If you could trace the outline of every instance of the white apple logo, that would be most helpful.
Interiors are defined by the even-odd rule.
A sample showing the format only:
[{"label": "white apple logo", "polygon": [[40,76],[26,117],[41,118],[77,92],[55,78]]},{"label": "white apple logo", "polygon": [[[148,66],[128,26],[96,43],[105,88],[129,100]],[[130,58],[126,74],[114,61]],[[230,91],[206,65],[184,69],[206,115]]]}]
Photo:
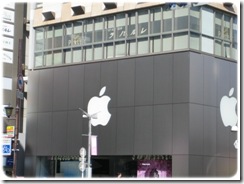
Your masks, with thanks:
[{"label": "white apple logo", "polygon": [[223,123],[226,126],[231,126],[233,130],[236,130],[237,128],[236,126],[238,119],[236,112],[236,108],[237,100],[235,97],[230,97],[233,95],[234,89],[235,88],[231,88],[229,92],[229,97],[225,96],[223,96],[220,102],[220,111]]},{"label": "white apple logo", "polygon": [[106,90],[106,86],[104,86],[100,91],[99,95],[100,97],[95,96],[90,99],[88,103],[88,114],[97,114],[97,118],[96,119],[92,118],[91,120],[91,124],[94,126],[101,125],[106,126],[108,123],[110,119],[111,115],[108,110],[108,104],[110,100],[110,97],[108,96],[103,96]]}]

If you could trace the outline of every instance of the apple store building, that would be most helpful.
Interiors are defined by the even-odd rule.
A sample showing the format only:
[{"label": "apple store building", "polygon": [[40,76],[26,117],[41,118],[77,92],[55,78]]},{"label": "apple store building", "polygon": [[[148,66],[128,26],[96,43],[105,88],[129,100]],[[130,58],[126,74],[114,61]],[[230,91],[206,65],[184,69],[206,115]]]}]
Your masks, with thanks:
[{"label": "apple store building", "polygon": [[104,3],[99,3],[89,8],[70,3],[59,3],[55,7],[44,4],[39,8],[34,7],[30,39],[33,44],[31,65],[32,69],[28,72],[28,100],[26,134],[25,167],[25,177],[82,177],[83,172],[79,168],[81,147],[86,149],[85,163],[90,160],[92,178],[113,177],[141,178],[154,177],[164,178],[185,177],[232,177],[238,172],[238,133],[237,110],[238,79],[237,12],[231,3]]}]

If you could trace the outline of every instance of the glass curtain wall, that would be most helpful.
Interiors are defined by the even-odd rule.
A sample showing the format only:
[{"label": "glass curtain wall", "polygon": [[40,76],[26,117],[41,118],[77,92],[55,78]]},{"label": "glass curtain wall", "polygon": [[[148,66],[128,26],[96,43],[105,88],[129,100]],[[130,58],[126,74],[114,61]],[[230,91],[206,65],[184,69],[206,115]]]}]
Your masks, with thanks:
[{"label": "glass curtain wall", "polygon": [[41,27],[35,29],[35,67],[41,67],[65,64],[69,64],[79,62],[89,62],[89,61],[131,56],[163,52],[161,53],[190,49],[200,51],[222,57],[233,59],[237,60],[237,16],[219,11],[208,6],[187,6],[173,9],[166,6],[159,6],[146,9],[141,9],[134,11],[120,13],[80,20],[59,24]]}]

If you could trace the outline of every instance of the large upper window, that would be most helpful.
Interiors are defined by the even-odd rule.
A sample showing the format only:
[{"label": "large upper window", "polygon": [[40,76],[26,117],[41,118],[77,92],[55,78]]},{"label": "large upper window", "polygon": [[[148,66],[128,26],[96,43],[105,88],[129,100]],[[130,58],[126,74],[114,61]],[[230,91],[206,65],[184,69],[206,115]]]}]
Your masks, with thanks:
[{"label": "large upper window", "polygon": [[212,9],[206,7],[202,7],[201,16],[202,21],[201,22],[202,34],[207,35],[213,37],[214,35],[214,13]]},{"label": "large upper window", "polygon": [[187,29],[188,27],[188,9],[178,9],[176,10],[175,10],[174,29],[175,30]]},{"label": "large upper window", "polygon": [[136,33],[136,26],[135,28],[136,24],[135,19],[136,21],[135,16],[135,12],[131,12],[133,13],[129,13],[128,16],[128,29],[127,27],[128,31],[128,37],[135,37]]},{"label": "large upper window", "polygon": [[113,16],[109,16],[105,18],[105,22],[104,33],[104,39],[105,41],[109,40],[113,40],[114,38],[115,31],[114,30],[114,18]]},{"label": "large upper window", "polygon": [[103,18],[96,18],[94,24],[95,25],[94,30],[95,30],[94,33],[94,42],[99,42],[103,41],[102,37],[103,39]]},{"label": "large upper window", "polygon": [[126,36],[126,23],[125,14],[123,13],[124,14],[120,14],[116,15],[116,39],[124,39]]},{"label": "large upper window", "polygon": [[149,16],[147,8],[146,10],[140,10],[138,13],[138,32],[137,30],[138,36],[147,35],[148,35],[148,28]]},{"label": "large upper window", "polygon": [[151,23],[150,26],[150,33],[160,33],[161,31],[161,8],[159,7],[155,8],[154,8],[150,10],[150,20],[151,18],[150,23]]}]

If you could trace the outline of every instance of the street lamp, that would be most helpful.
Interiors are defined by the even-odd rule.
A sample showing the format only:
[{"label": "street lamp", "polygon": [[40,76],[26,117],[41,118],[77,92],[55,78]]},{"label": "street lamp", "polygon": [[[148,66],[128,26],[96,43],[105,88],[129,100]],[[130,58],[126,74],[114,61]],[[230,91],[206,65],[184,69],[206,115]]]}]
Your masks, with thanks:
[{"label": "street lamp", "polygon": [[81,110],[83,114],[83,118],[87,118],[89,119],[89,123],[88,128],[89,126],[88,135],[88,157],[87,161],[88,159],[87,164],[87,175],[89,179],[92,175],[91,160],[91,137],[92,133],[91,128],[91,120],[93,119],[97,119],[97,114],[100,112],[95,113],[91,115],[87,113],[87,112],[80,108],[78,109]]},{"label": "street lamp", "polygon": [[[18,134],[19,128],[18,130],[19,122],[19,107],[17,106],[15,110],[16,112],[16,114],[15,118],[13,118],[15,121],[15,129],[14,136],[13,153],[13,164],[12,177],[16,177],[17,163],[17,151],[19,151],[19,149],[17,149],[18,141]],[[5,112],[7,117],[10,118],[12,114],[13,107],[10,106],[10,105],[5,107]]]},{"label": "street lamp", "polygon": [[12,114],[13,106],[12,108],[9,104],[9,106],[3,107],[5,108],[5,112],[7,117],[8,117],[9,119]]}]

